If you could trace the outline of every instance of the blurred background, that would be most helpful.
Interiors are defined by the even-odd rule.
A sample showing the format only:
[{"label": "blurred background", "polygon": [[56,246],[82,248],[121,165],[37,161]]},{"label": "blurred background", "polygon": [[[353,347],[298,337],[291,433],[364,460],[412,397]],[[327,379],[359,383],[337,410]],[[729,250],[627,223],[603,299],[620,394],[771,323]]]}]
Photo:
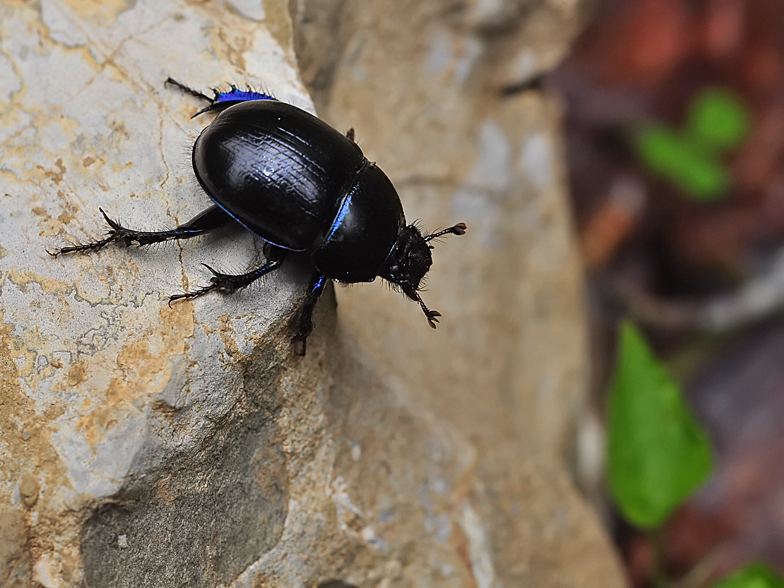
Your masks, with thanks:
[{"label": "blurred background", "polygon": [[[593,400],[597,414],[603,414],[612,373],[618,322],[628,316],[640,327],[677,381],[683,384],[688,402],[712,439],[716,462],[709,482],[672,516],[662,535],[665,568],[675,579],[710,561],[705,574],[716,578],[750,561],[762,560],[784,573],[784,217],[784,3],[780,0],[597,0],[586,29],[561,67],[543,82],[555,85],[565,100],[567,145],[574,214],[585,262],[592,318]],[[624,523],[610,508],[607,516],[635,586],[652,586],[650,540]]]}]

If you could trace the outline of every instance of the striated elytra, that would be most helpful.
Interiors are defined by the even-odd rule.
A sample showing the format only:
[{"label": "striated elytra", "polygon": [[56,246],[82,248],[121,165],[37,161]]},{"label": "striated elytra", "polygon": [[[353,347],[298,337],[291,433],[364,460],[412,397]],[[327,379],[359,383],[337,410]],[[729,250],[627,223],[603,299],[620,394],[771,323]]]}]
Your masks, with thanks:
[{"label": "striated elytra", "polygon": [[314,269],[306,298],[298,317],[293,341],[301,344],[300,353],[304,353],[306,338],[313,329],[312,316],[315,305],[329,280],[350,283],[373,281],[377,277],[384,278],[421,306],[431,327],[435,328],[440,313],[427,307],[418,294],[422,280],[432,265],[430,240],[448,234],[463,235],[467,227],[462,223],[425,236],[415,225],[407,225],[397,191],[382,170],[367,160],[353,138],[353,128],[345,136],[310,113],[260,92],[232,87],[227,91],[214,90],[213,98],[169,78],[166,82],[208,103],[196,116],[209,111],[220,111],[214,121],[201,132],[193,147],[192,164],[200,186],[216,204],[173,230],[152,232],[127,229],[101,211],[110,228],[105,238],[91,243],[61,248],[54,255],[95,250],[113,242],[137,246],[200,235],[228,223],[237,222],[266,242],[266,263],[241,275],[224,274],[207,267],[213,274],[209,285],[195,291],[171,296],[170,301],[197,297],[214,290],[227,294],[234,292],[279,267],[290,251],[307,255]]}]

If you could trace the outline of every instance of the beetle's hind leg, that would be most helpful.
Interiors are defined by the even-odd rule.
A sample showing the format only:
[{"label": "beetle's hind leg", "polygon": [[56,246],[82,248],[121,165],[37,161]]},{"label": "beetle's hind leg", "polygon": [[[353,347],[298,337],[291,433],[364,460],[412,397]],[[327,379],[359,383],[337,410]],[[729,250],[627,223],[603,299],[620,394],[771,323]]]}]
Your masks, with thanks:
[{"label": "beetle's hind leg", "polygon": [[249,272],[237,275],[220,273],[207,265],[203,264],[213,275],[208,285],[194,291],[170,296],[169,304],[177,300],[197,298],[214,290],[223,294],[230,294],[248,286],[261,277],[279,268],[286,257],[287,251],[277,247],[271,247],[267,263]]},{"label": "beetle's hind leg", "polygon": [[136,245],[141,246],[177,239],[190,238],[200,235],[233,221],[231,217],[217,205],[213,205],[189,221],[173,229],[165,231],[137,231],[122,226],[116,221],[110,218],[103,210],[99,209],[110,228],[105,238],[94,242],[61,248],[51,255],[58,256],[62,254],[98,250],[111,243],[116,242],[126,246]]},{"label": "beetle's hind leg", "polygon": [[237,103],[256,100],[277,100],[272,96],[263,92],[259,92],[250,88],[243,90],[239,89],[236,85],[232,84],[226,92],[215,88],[212,89],[213,97],[210,97],[203,93],[193,89],[169,77],[164,83],[174,86],[184,92],[208,102],[208,105],[194,114],[192,118],[207,112],[224,108]]}]

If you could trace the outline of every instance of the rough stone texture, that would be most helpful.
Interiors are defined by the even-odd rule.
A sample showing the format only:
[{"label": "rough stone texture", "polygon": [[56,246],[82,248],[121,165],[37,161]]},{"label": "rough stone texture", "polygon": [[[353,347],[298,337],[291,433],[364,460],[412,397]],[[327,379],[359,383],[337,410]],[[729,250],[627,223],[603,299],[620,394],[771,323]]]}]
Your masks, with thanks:
[{"label": "rough stone texture", "polygon": [[[577,1],[497,2],[345,1],[327,8],[323,2],[303,2],[299,13],[298,54],[305,81],[312,89],[320,115],[339,128],[353,126],[368,158],[381,161],[397,186],[410,216],[423,219],[431,230],[463,219],[470,227],[470,244],[451,238],[436,248],[426,301],[445,315],[439,331],[421,331],[421,319],[403,298],[378,286],[371,295],[357,287],[340,293],[341,304],[352,308],[339,314],[352,332],[370,330],[362,344],[379,361],[405,366],[408,377],[434,393],[422,400],[438,415],[465,404],[478,391],[493,392],[510,410],[516,432],[554,457],[564,458],[571,450],[570,427],[582,400],[586,358],[579,261],[572,239],[564,188],[559,127],[560,104],[537,89],[506,96],[503,89],[519,87],[557,63],[575,32]],[[421,359],[452,358],[432,366]],[[456,404],[455,392],[468,395]],[[330,47],[332,54],[323,55],[323,46]],[[389,329],[377,329],[379,323],[391,325]]]},{"label": "rough stone texture", "polygon": [[479,586],[610,586],[623,584],[592,519],[563,473],[572,455],[574,420],[583,403],[587,357],[579,259],[573,244],[565,195],[560,140],[560,104],[537,88],[510,94],[504,89],[523,89],[535,76],[553,66],[566,50],[580,19],[578,2],[446,2],[346,0],[326,7],[321,2],[302,0],[297,15],[297,50],[301,71],[321,115],[338,128],[353,126],[368,157],[382,162],[400,192],[409,213],[425,220],[432,229],[462,220],[469,225],[469,236],[437,246],[425,301],[445,315],[437,332],[422,329],[422,319],[405,299],[383,287],[339,289],[339,330],[356,342],[356,350],[410,405],[413,413],[450,425],[471,448],[471,464],[456,484],[450,480],[442,508],[468,547],[471,574]]},{"label": "rough stone texture", "polygon": [[[517,86],[556,63],[574,32],[577,7],[569,0],[464,3],[380,0],[187,2],[58,0],[6,0],[0,11],[0,585],[61,587],[234,586],[255,587],[622,586],[618,566],[595,518],[576,493],[566,472],[573,419],[582,402],[585,344],[579,273],[564,199],[558,140],[558,103],[535,90],[501,97],[501,87]],[[102,234],[98,206],[132,226],[162,228],[187,220],[209,203],[191,176],[188,149],[204,120],[190,120],[198,105],[192,98],[161,86],[167,75],[201,88],[224,80],[262,84],[282,99],[312,109],[297,70],[297,61],[322,115],[341,129],[354,126],[363,149],[396,181],[409,216],[437,226],[465,220],[470,234],[437,247],[427,302],[445,314],[440,329],[431,333],[418,307],[377,285],[345,289],[326,292],[305,359],[291,353],[289,318],[302,298],[307,271],[295,262],[243,293],[166,306],[167,296],[208,280],[199,263],[241,271],[260,256],[261,242],[230,227],[197,240],[142,250],[110,247],[97,254],[51,258],[44,251]]]}]

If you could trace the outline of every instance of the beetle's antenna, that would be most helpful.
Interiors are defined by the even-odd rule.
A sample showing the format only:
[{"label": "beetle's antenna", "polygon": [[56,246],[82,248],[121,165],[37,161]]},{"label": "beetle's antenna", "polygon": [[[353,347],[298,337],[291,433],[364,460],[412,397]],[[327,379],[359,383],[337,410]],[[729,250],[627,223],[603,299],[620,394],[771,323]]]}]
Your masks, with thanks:
[{"label": "beetle's antenna", "polygon": [[465,234],[467,227],[465,223],[458,223],[458,224],[438,232],[429,235],[424,237],[424,241],[427,242],[431,240],[447,234],[452,234],[460,236]]}]

